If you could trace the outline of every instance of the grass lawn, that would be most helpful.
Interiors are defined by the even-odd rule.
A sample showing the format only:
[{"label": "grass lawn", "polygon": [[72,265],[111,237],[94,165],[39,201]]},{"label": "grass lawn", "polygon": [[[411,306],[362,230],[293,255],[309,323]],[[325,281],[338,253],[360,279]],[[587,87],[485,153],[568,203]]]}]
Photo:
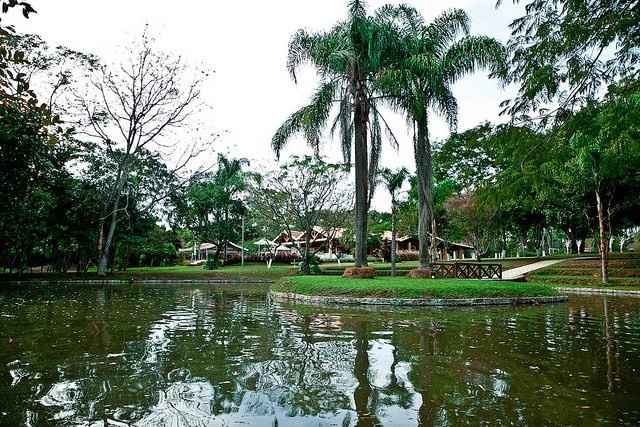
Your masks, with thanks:
[{"label": "grass lawn", "polygon": [[[271,269],[267,269],[266,264],[262,263],[248,263],[243,266],[237,265],[222,267],[216,270],[204,270],[202,266],[145,267],[131,268],[126,271],[117,271],[112,274],[107,275],[106,279],[127,279],[131,277],[135,279],[181,279],[190,280],[259,278],[275,280],[295,272],[296,268],[290,265],[278,264],[273,264]],[[84,273],[38,273],[24,274],[19,280],[44,280],[51,281],[58,280],[89,279],[99,279],[95,270]],[[16,275],[0,274],[0,280],[17,280]]]},{"label": "grass lawn", "polygon": [[265,263],[248,263],[242,266],[240,264],[220,267],[216,270],[204,270],[202,266],[183,266],[161,267],[152,267],[132,268],[125,272],[117,274],[132,274],[136,276],[141,275],[145,276],[154,275],[174,275],[185,276],[189,275],[202,276],[249,276],[272,277],[282,277],[297,269],[291,265],[273,264],[269,270]]},{"label": "grass lawn", "polygon": [[[515,268],[530,264],[538,261],[542,258],[533,257],[528,258],[491,259],[482,259],[482,263],[491,264],[501,264],[504,270]],[[350,263],[342,262],[344,263],[327,263],[321,264],[321,269],[330,272],[342,271],[346,268],[355,266],[351,261]],[[403,261],[396,264],[397,269],[400,271],[406,271],[419,267],[419,261]],[[386,271],[391,269],[391,263],[375,262],[370,262],[369,266],[374,268],[379,271]],[[458,262],[475,262],[471,259],[466,259],[464,260],[458,260]]]},{"label": "grass lawn", "polygon": [[404,277],[381,277],[370,279],[353,279],[330,276],[295,276],[284,279],[272,286],[272,290],[278,292],[289,292],[307,295],[369,297],[408,298],[476,298],[557,296],[557,291],[551,286],[542,284],[475,280],[437,279],[415,279]]}]

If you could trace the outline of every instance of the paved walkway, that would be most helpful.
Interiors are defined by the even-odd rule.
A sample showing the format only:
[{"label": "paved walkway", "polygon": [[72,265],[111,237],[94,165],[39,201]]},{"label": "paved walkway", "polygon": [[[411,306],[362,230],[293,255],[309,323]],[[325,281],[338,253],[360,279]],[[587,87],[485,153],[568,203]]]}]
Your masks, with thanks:
[{"label": "paved walkway", "polygon": [[502,278],[504,280],[513,280],[521,278],[526,274],[530,272],[542,269],[552,265],[560,263],[565,261],[567,259],[559,259],[557,260],[546,260],[537,262],[520,267],[508,270],[503,271]]}]

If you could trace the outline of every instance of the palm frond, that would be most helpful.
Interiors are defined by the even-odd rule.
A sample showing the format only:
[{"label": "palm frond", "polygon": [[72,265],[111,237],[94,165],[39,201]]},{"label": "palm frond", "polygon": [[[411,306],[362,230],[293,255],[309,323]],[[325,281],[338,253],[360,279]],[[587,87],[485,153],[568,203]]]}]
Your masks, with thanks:
[{"label": "palm frond", "polygon": [[338,86],[338,82],[326,82],[315,93],[311,103],[292,114],[280,127],[273,136],[271,145],[278,159],[281,152],[290,138],[295,134],[302,132],[308,144],[317,152],[319,147],[322,130],[328,119],[331,108],[333,104],[333,97]]},{"label": "palm frond", "polygon": [[399,142],[390,126],[378,108],[377,103],[373,102],[371,105],[372,112],[376,115],[379,122],[384,129],[386,139],[391,145],[394,150],[399,151]]},{"label": "palm frond", "polygon": [[368,197],[369,203],[374,195],[378,180],[377,177],[382,146],[382,135],[378,111],[374,109],[371,114],[370,127],[370,140],[369,167],[368,171],[369,175],[369,193]]},{"label": "palm frond", "polygon": [[305,30],[299,29],[292,37],[289,44],[287,59],[287,69],[292,79],[297,83],[296,69],[299,66],[310,58],[312,46],[312,38]]},{"label": "palm frond", "polygon": [[394,197],[404,184],[409,176],[409,171],[403,167],[395,171],[389,168],[382,168],[379,172],[380,180],[385,186],[388,192]]},{"label": "palm frond", "polygon": [[442,52],[445,48],[456,40],[460,35],[469,35],[469,18],[466,12],[461,9],[450,9],[437,16],[430,24],[425,27],[422,33],[422,40],[428,44],[424,46],[432,52],[437,53]]},{"label": "palm frond", "polygon": [[457,101],[451,89],[447,86],[442,86],[438,92],[434,93],[429,106],[439,114],[445,118],[451,131],[457,131],[458,106]]},{"label": "palm frond", "polygon": [[502,44],[493,38],[485,36],[467,36],[453,44],[448,48],[442,60],[443,68],[443,74],[448,83],[452,83],[462,77],[479,69],[486,69],[490,70],[492,76],[506,78],[507,66],[507,57],[506,50]]},{"label": "palm frond", "polygon": [[420,28],[424,26],[424,20],[420,13],[413,6],[406,4],[394,5],[388,4],[382,6],[376,10],[375,19],[381,22],[390,23],[394,25],[399,30],[402,36],[406,33],[415,33]]},{"label": "palm frond", "polygon": [[350,17],[354,18],[355,17],[362,18],[366,17],[366,13],[367,5],[366,1],[362,0],[350,0],[348,3],[348,8]]}]

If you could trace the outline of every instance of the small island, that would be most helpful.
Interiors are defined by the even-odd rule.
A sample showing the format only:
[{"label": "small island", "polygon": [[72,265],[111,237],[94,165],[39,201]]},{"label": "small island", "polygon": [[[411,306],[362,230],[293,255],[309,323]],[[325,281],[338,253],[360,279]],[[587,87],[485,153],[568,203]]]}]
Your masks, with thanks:
[{"label": "small island", "polygon": [[364,279],[352,279],[328,276],[294,276],[283,279],[271,287],[271,294],[276,300],[309,303],[332,304],[402,305],[427,306],[455,306],[500,305],[552,303],[566,301],[567,297],[561,295],[551,286],[534,283],[519,283],[503,281],[444,279],[415,279],[407,277],[392,277]]}]

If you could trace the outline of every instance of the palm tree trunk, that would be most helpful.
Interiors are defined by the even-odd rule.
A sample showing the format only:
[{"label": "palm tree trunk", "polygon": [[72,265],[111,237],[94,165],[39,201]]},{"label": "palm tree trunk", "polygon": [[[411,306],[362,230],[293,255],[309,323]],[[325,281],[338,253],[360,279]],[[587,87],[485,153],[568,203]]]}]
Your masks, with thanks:
[{"label": "palm tree trunk", "polygon": [[354,110],[354,126],[355,142],[354,146],[355,162],[355,238],[356,242],[355,253],[355,267],[367,266],[367,233],[368,211],[368,164],[367,141],[368,110],[366,94],[360,81],[355,82],[356,99]]},{"label": "palm tree trunk", "polygon": [[356,427],[366,427],[379,425],[379,421],[376,416],[375,408],[370,407],[370,403],[373,391],[369,378],[369,374],[370,362],[368,353],[369,345],[367,326],[366,320],[355,324],[355,345],[356,353],[354,363],[354,376],[357,380],[358,384],[354,392],[354,399],[357,418]]},{"label": "palm tree trunk", "polygon": [[418,187],[418,215],[419,258],[420,268],[429,268],[431,261],[431,251],[429,245],[429,229],[432,228],[432,241],[435,242],[435,222],[433,218],[432,179],[432,168],[431,149],[428,132],[426,119],[417,121],[417,131],[414,137],[414,152],[416,164],[416,171]]},{"label": "palm tree trunk", "polygon": [[392,201],[391,226],[392,226],[391,255],[391,276],[396,276],[396,258],[397,238],[396,233],[397,235],[396,228],[396,212],[395,201]]}]

